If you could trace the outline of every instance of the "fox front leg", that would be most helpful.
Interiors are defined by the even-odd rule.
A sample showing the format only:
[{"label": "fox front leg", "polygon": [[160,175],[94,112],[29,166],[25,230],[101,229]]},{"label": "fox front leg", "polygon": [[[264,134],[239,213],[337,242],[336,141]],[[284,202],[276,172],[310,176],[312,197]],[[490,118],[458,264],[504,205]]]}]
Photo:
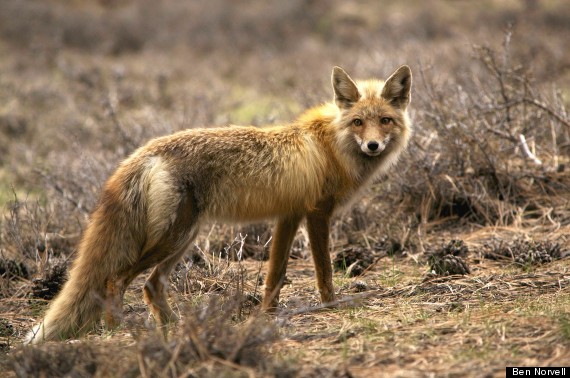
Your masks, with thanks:
[{"label": "fox front leg", "polygon": [[329,237],[330,221],[332,213],[332,209],[323,211],[319,210],[307,215],[307,226],[315,268],[318,288],[320,293],[322,303],[334,302],[335,295],[332,278],[332,269],[331,260],[329,252]]}]

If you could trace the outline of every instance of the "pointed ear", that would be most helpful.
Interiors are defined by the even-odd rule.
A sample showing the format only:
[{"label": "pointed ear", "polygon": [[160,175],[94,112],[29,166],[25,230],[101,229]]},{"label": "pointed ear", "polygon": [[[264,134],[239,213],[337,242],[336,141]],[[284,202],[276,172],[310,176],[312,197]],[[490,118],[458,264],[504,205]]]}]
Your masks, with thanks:
[{"label": "pointed ear", "polygon": [[388,101],[394,106],[404,111],[410,102],[410,96],[412,80],[412,76],[410,68],[406,65],[403,65],[394,72],[386,81],[383,88],[381,96]]},{"label": "pointed ear", "polygon": [[337,66],[333,68],[332,75],[332,84],[334,91],[334,99],[337,106],[341,109],[347,109],[353,106],[353,104],[359,100],[360,96],[356,85],[346,72],[340,67]]}]

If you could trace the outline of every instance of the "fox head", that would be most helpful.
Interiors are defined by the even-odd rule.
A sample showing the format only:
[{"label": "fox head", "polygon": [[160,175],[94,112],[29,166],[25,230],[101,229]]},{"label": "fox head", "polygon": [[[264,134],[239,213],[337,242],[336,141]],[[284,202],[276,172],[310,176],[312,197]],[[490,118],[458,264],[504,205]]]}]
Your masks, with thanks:
[{"label": "fox head", "polygon": [[412,79],[410,68],[405,65],[399,68],[384,82],[377,80],[370,80],[359,82],[353,81],[341,67],[334,67],[332,74],[332,83],[334,91],[334,100],[339,110],[338,125],[352,136],[353,140],[347,142],[357,144],[362,153],[370,157],[378,156],[388,152],[397,146],[404,147],[409,136],[409,127],[406,110],[410,100],[410,94]]}]

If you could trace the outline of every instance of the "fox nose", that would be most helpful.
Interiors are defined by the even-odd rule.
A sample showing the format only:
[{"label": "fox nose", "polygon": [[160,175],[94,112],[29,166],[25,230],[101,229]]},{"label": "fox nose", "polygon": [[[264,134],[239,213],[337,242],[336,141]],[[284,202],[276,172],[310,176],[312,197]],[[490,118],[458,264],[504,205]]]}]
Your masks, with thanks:
[{"label": "fox nose", "polygon": [[375,141],[371,141],[367,143],[367,146],[370,151],[376,151],[378,149],[379,145],[379,143]]}]

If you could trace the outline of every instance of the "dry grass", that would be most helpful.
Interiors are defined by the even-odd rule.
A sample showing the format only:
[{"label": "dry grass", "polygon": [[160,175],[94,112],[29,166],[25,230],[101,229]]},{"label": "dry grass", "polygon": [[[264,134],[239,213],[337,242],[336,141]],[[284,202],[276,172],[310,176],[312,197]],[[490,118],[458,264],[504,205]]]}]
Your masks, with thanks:
[{"label": "dry grass", "polygon": [[[66,2],[55,0],[47,2],[0,2],[0,206],[0,376],[134,376],[460,376],[503,375],[505,365],[569,365],[570,336],[568,254],[570,247],[570,120],[568,116],[570,81],[568,39],[570,6],[563,0],[456,2],[389,2],[293,1],[270,5],[252,0],[245,5],[218,0],[205,3],[134,1]],[[295,240],[278,316],[268,317],[257,314],[270,233],[269,225],[236,226],[215,224],[204,227],[187,259],[172,273],[172,302],[182,319],[167,342],[158,337],[141,298],[142,276],[127,290],[124,326],[112,334],[97,331],[81,341],[22,348],[19,341],[42,316],[48,300],[57,290],[101,187],[118,162],[151,137],[190,127],[233,123],[268,124],[290,120],[303,109],[330,98],[329,69],[341,64],[355,77],[383,76],[401,63],[411,64],[414,75],[412,110],[415,132],[408,154],[389,176],[375,184],[350,211],[339,216],[332,228],[333,253],[350,250],[352,268],[341,263],[333,279],[342,299],[333,308],[319,306],[306,230],[301,228]],[[471,274],[440,276],[449,273],[450,260],[462,258]],[[533,248],[535,259],[487,258]],[[462,240],[470,252],[454,253],[444,247],[452,240]],[[543,249],[556,243],[561,258],[546,259]],[[448,262],[435,269],[428,256],[436,251]]]}]

